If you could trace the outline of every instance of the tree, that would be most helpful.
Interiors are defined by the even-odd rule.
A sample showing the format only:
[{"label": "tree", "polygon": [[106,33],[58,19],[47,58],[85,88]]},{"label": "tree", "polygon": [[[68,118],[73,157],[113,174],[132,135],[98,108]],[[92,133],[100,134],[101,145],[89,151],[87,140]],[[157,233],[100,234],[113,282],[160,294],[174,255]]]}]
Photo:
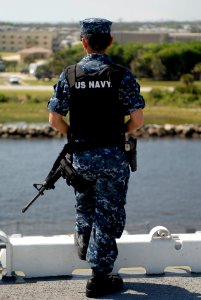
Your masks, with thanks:
[{"label": "tree", "polygon": [[199,63],[197,63],[194,67],[192,71],[192,72],[194,75],[195,79],[200,80],[201,80],[201,62]]},{"label": "tree", "polygon": [[191,74],[183,74],[180,79],[180,80],[185,86],[189,86],[193,84],[194,78],[193,80],[193,75]]},{"label": "tree", "polygon": [[52,79],[53,75],[49,65],[47,64],[43,64],[45,65],[38,66],[35,73],[35,77],[38,79],[46,79],[46,78],[50,80]]},{"label": "tree", "polygon": [[[129,43],[127,44],[119,44],[115,41],[109,49],[108,52],[114,62],[122,65],[128,68],[139,77],[144,77],[158,79],[179,80],[182,74],[186,74],[191,73],[193,69],[193,74],[197,73],[193,68],[201,62],[201,41],[194,41],[192,42],[162,43],[142,44]],[[71,49],[65,49],[55,52],[52,60],[50,64],[52,72],[56,75],[60,74],[65,67],[65,66],[77,63],[85,54],[85,53],[81,45],[71,46]]]},{"label": "tree", "polygon": [[183,72],[183,68],[182,63],[180,48],[175,46],[172,47],[172,45],[164,45],[164,46],[157,54],[160,59],[162,63],[165,67],[166,68],[165,79],[172,80],[178,80]]},{"label": "tree", "polygon": [[58,75],[69,65],[71,65],[77,63],[84,55],[85,54],[83,49],[81,45],[76,45],[78,46],[74,46],[68,49],[63,49],[56,52],[55,53],[52,60],[51,60],[49,65],[54,75]]},{"label": "tree", "polygon": [[151,62],[150,68],[151,68],[154,79],[159,80],[163,79],[163,78],[166,73],[166,68],[161,61],[162,60],[158,57],[156,57],[154,56]]},{"label": "tree", "polygon": [[138,55],[137,58],[132,61],[131,66],[131,71],[139,78],[148,78],[152,77],[152,72],[150,67],[152,59],[152,53],[150,52],[148,52],[143,49],[138,51]]},{"label": "tree", "polygon": [[112,58],[113,59],[114,63],[118,64],[125,65],[124,59],[123,46],[115,42],[114,42],[110,48],[109,47],[108,53]]}]

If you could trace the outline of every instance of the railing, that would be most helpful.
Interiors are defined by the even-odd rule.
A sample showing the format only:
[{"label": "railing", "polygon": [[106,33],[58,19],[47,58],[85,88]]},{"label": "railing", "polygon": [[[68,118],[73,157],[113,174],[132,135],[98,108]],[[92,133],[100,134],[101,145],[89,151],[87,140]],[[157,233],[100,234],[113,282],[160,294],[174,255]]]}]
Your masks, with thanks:
[{"label": "railing", "polygon": [[[162,226],[157,226],[152,229],[149,234],[134,235],[124,234],[121,238],[117,240],[119,254],[114,266],[113,272],[115,273],[124,268],[136,268],[140,267],[144,268],[147,274],[163,274],[168,266],[186,266],[190,268],[191,272],[197,273],[201,273],[201,232],[190,234],[171,234],[167,228]],[[39,236],[24,236],[19,235],[9,236],[0,231],[0,241],[7,246],[0,250],[0,262],[2,266],[4,275],[4,279],[15,278],[18,271],[26,277],[62,276],[71,275],[74,270],[79,269],[83,269],[90,268],[86,261],[79,261],[75,248],[73,235]]]}]

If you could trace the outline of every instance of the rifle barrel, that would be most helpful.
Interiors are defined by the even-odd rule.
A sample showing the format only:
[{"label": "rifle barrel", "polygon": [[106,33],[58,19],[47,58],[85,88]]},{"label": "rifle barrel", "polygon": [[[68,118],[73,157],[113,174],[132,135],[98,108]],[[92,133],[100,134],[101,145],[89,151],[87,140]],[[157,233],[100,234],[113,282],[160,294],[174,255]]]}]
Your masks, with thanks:
[{"label": "rifle barrel", "polygon": [[45,186],[42,186],[38,193],[26,206],[22,209],[22,213],[26,212],[26,211],[35,201],[40,195],[42,195],[46,188]]}]

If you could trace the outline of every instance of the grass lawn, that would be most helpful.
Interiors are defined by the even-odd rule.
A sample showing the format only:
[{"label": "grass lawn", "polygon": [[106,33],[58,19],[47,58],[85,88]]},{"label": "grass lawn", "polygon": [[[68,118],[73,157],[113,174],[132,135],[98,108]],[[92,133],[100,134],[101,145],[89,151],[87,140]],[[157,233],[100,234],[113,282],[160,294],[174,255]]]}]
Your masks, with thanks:
[{"label": "grass lawn", "polygon": [[[14,99],[18,99],[20,101],[21,99],[25,99],[36,98],[42,99],[42,101],[46,101],[47,100],[52,96],[53,90],[53,89],[49,91],[50,90],[39,90],[41,91],[33,90],[5,90],[1,89],[0,94],[2,94],[8,97],[10,97]],[[0,104],[1,106],[1,102]]]},{"label": "grass lawn", "polygon": [[[0,123],[15,122],[26,122],[31,123],[44,122],[48,122],[48,118],[47,101],[35,103],[27,101],[25,102],[16,102],[0,103]],[[162,125],[166,123],[177,124],[201,124],[201,108],[197,108],[193,109],[189,108],[183,108],[164,106],[150,106],[148,104],[144,110],[144,124],[157,124]]]},{"label": "grass lawn", "polygon": [[[146,87],[146,86],[156,88],[170,87],[174,87],[181,86],[181,82],[179,81],[156,81],[144,79],[140,80],[137,80],[140,85]],[[23,80],[24,83],[30,85],[41,85],[52,86],[57,82],[58,78],[55,78],[51,80],[37,80],[34,78],[30,79],[27,79]],[[194,84],[201,87],[201,81],[195,81]]]},{"label": "grass lawn", "polygon": [[45,102],[37,103],[32,103],[26,102],[18,103],[10,102],[8,103],[0,103],[0,123],[24,122],[33,123],[44,122],[48,122],[48,111],[46,106],[47,106]]},{"label": "grass lawn", "polygon": [[192,108],[164,106],[150,106],[148,104],[144,110],[144,123],[147,124],[155,124],[162,125],[168,123],[177,125],[182,124],[201,124],[201,107],[199,108]]},{"label": "grass lawn", "polygon": [[0,123],[13,122],[30,122],[28,123],[37,122],[48,122],[48,116],[47,103],[53,93],[50,91],[32,91],[14,90],[10,91],[8,90],[4,90],[0,92],[0,93],[13,98],[13,101],[6,102],[0,103]]},{"label": "grass lawn", "polygon": [[[50,98],[52,94],[52,91],[41,91],[5,90],[1,90],[0,94],[11,97],[13,101],[5,102],[0,102],[0,123],[15,122],[26,122],[31,123],[44,122],[48,122],[48,116],[47,103]],[[144,111],[144,120],[145,124],[157,124],[162,125],[166,123],[177,124],[201,124],[201,107],[182,107],[163,105],[165,106],[153,105],[149,105],[148,102]],[[146,98],[146,92],[144,96]],[[147,86],[149,84],[147,81]]]},{"label": "grass lawn", "polygon": [[[137,80],[138,82],[141,86],[141,87],[145,86],[143,87],[147,86],[155,88],[172,87],[177,87],[182,85],[180,81],[156,81],[145,79],[140,79],[142,80]],[[201,81],[194,81],[194,84],[199,87],[201,88]]]}]

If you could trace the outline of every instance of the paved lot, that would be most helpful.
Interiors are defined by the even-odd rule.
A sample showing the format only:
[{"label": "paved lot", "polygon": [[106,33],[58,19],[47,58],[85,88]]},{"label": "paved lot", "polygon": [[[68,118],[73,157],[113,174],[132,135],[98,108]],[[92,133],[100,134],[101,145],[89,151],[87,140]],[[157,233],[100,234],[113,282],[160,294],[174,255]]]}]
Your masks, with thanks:
[{"label": "paved lot", "polygon": [[[119,271],[124,281],[124,287],[121,292],[100,298],[100,299],[129,300],[188,300],[201,299],[201,274],[193,274],[184,268],[178,268],[176,269],[170,268],[166,270],[165,275],[160,275],[146,276],[143,269],[123,269]],[[90,270],[76,270],[71,278],[67,277],[40,278],[24,279],[20,275],[15,282],[6,282],[0,281],[0,300],[31,300],[35,299],[40,300],[83,300],[88,299],[85,295],[85,288],[86,282],[90,275]]]}]

